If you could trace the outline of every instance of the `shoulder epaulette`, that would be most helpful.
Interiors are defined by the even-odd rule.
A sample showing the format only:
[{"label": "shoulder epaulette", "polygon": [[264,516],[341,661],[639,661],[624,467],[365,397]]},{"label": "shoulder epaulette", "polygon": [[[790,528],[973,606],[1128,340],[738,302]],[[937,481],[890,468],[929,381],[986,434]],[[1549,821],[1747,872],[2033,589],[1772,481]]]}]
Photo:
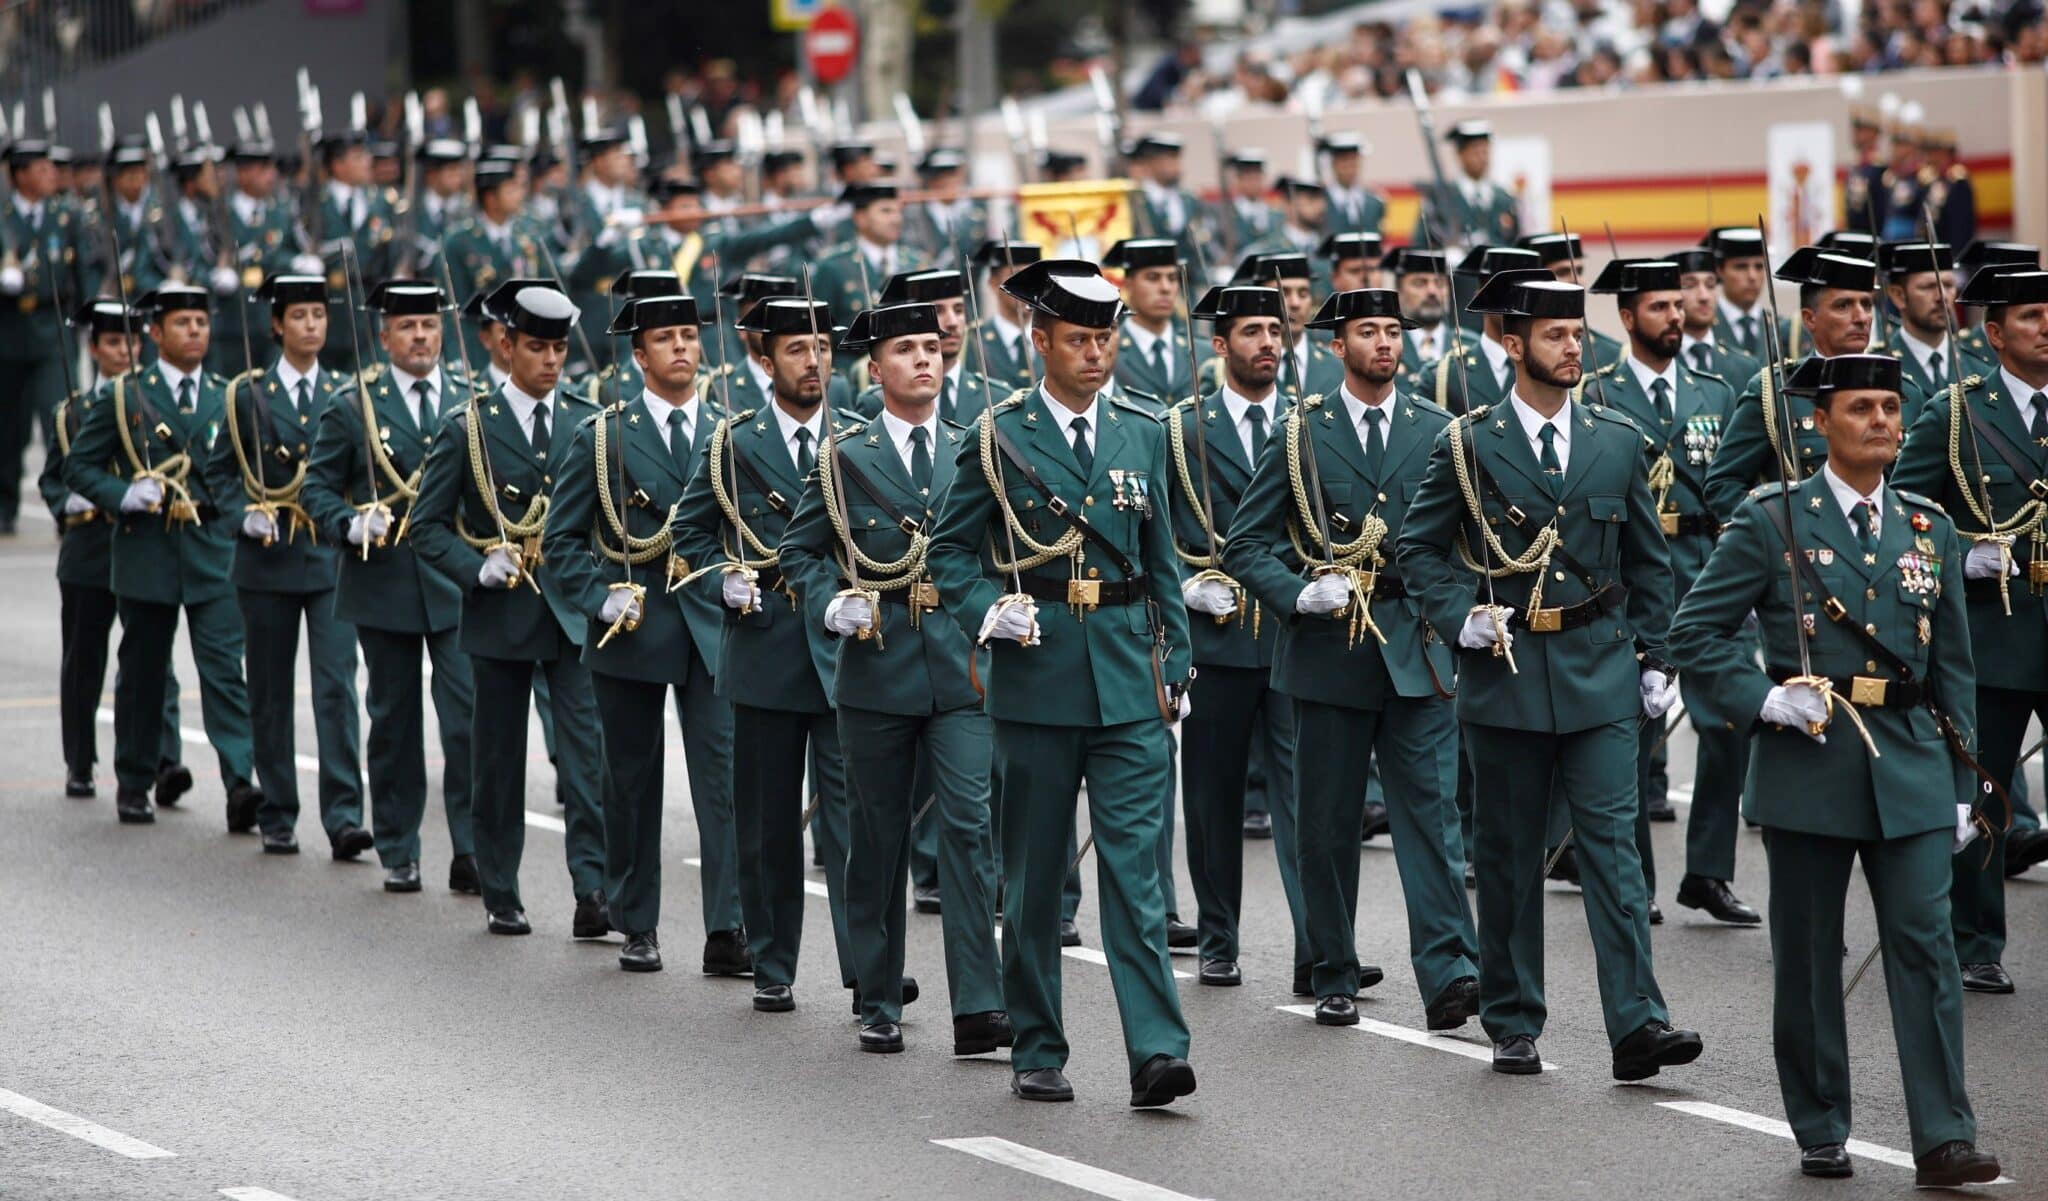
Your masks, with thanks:
[{"label": "shoulder epaulette", "polygon": [[622,399],[602,407],[604,412],[624,412],[628,407],[628,402]]},{"label": "shoulder epaulette", "polygon": [[1612,362],[1599,368],[1597,373],[1602,376],[1610,376],[1615,374],[1621,364]]},{"label": "shoulder epaulette", "polygon": [[1633,433],[1640,433],[1639,427],[1632,421],[1621,413],[1606,406],[1595,404],[1590,404],[1583,407],[1592,415],[1611,423],[1626,427]]},{"label": "shoulder epaulette", "polygon": [[1469,409],[1462,419],[1475,423],[1485,420],[1488,416],[1492,406],[1482,405],[1475,408]]},{"label": "shoulder epaulette", "polygon": [[1151,417],[1155,411],[1139,401],[1146,401],[1161,409],[1167,406],[1163,399],[1152,394],[1135,389],[1125,388],[1123,394],[1110,397],[1110,402],[1119,407]]},{"label": "shoulder epaulette", "polygon": [[997,403],[996,408],[1007,408],[1022,405],[1028,397],[1031,391],[1030,387],[1021,387],[1012,392],[1009,396]]},{"label": "shoulder epaulette", "polygon": [[1946,516],[1945,511],[1939,503],[1921,494],[1903,489],[1894,488],[1894,492],[1902,499],[1924,508],[1930,509]]},{"label": "shoulder epaulette", "polygon": [[1304,397],[1300,400],[1296,407],[1303,411],[1313,411],[1321,407],[1324,402],[1324,398],[1321,392]]},{"label": "shoulder epaulette", "polygon": [[1419,397],[1409,397],[1406,402],[1416,408],[1433,415],[1441,416],[1448,420],[1455,419],[1455,414],[1446,408],[1437,404],[1432,400]]},{"label": "shoulder epaulette", "polygon": [[1782,481],[1773,481],[1756,486],[1749,491],[1748,495],[1749,499],[1760,499],[1768,496],[1780,494],[1785,490],[1787,485]]},{"label": "shoulder epaulette", "polygon": [[948,428],[964,432],[971,427],[954,420],[941,418],[940,424]]},{"label": "shoulder epaulette", "polygon": [[727,420],[734,425],[744,424],[751,420],[756,413],[756,409],[745,409],[731,415]]},{"label": "shoulder epaulette", "polygon": [[839,439],[850,438],[863,432],[871,422],[865,419],[848,422],[835,428],[835,438]]}]

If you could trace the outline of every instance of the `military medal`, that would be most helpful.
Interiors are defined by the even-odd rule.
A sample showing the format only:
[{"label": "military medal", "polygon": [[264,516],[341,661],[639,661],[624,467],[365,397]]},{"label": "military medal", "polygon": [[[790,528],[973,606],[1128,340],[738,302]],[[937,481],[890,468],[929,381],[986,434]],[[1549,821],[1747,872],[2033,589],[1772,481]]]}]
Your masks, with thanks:
[{"label": "military medal", "polygon": [[1929,618],[1924,612],[1917,617],[1917,641],[1924,646],[1931,642],[1931,624]]},{"label": "military medal", "polygon": [[1830,548],[1820,548],[1815,553],[1820,564],[1824,566],[1831,566],[1835,558],[1835,552]]}]

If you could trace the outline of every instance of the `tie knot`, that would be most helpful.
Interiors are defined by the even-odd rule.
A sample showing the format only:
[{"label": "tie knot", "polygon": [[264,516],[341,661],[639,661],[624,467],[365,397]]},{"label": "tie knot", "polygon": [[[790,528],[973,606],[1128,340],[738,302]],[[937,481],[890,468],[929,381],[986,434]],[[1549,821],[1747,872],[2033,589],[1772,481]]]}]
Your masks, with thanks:
[{"label": "tie knot", "polygon": [[1086,417],[1076,415],[1069,423],[1070,430],[1077,436],[1085,436],[1088,428],[1088,421]]},{"label": "tie knot", "polygon": [[415,382],[412,389],[415,396],[423,400],[426,399],[430,391],[430,385],[425,379],[420,379]]},{"label": "tie knot", "polygon": [[1661,397],[1669,392],[1670,388],[1668,381],[1660,377],[1652,381],[1652,392]]},{"label": "tie knot", "polygon": [[796,432],[795,436],[800,446],[808,447],[813,437],[812,432],[809,428],[800,426]]},{"label": "tie knot", "polygon": [[1539,427],[1539,438],[1546,448],[1553,446],[1557,431],[1554,425],[1546,423]]},{"label": "tie knot", "polygon": [[924,426],[917,426],[912,428],[909,435],[911,443],[915,446],[924,445],[928,440],[928,432]]},{"label": "tie knot", "polygon": [[680,407],[671,409],[666,419],[666,424],[673,429],[683,426],[685,414]]},{"label": "tie knot", "polygon": [[1365,419],[1369,425],[1376,426],[1384,419],[1385,415],[1379,407],[1368,407],[1365,413]]}]

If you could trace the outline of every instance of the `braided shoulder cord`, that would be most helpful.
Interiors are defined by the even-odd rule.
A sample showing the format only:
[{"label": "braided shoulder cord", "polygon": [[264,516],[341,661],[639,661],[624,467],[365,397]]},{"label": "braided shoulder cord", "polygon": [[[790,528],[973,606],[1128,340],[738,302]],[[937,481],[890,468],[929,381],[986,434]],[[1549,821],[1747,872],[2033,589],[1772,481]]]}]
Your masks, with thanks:
[{"label": "braided shoulder cord", "polygon": [[184,452],[174,454],[151,466],[144,465],[130,433],[127,417],[125,387],[128,377],[124,375],[114,379],[113,401],[114,419],[120,443],[132,469],[132,480],[157,479],[171,500],[166,510],[166,523],[199,524],[197,504],[192,499],[186,483],[191,469],[190,455]]},{"label": "braided shoulder cord", "polygon": [[892,591],[916,583],[925,573],[925,561],[929,538],[922,529],[910,536],[910,545],[905,555],[893,562],[882,562],[869,557],[860,547],[843,520],[836,466],[839,440],[845,435],[836,433],[825,440],[818,476],[828,520],[842,547],[851,547],[856,570],[848,570],[848,576],[860,578],[866,592]]},{"label": "braided shoulder cord", "polygon": [[478,405],[471,403],[465,417],[465,434],[470,464],[475,487],[496,525],[502,526],[502,536],[479,537],[469,532],[462,514],[458,508],[455,523],[456,532],[471,548],[486,552],[513,539],[538,539],[543,529],[550,499],[544,492],[535,496],[520,519],[515,522],[504,517],[490,483],[483,452]]},{"label": "braided shoulder cord", "polygon": [[[227,430],[240,473],[244,492],[254,508],[269,515],[274,522],[280,512],[287,517],[287,543],[303,527],[314,542],[318,542],[317,529],[310,516],[298,503],[307,469],[306,461],[301,460],[290,480],[283,485],[271,486],[261,476],[261,462],[252,470],[240,429],[236,401],[236,392],[260,373],[252,370],[237,376],[227,386],[224,404]],[[263,419],[262,411],[252,412],[252,424]]]},{"label": "braided shoulder cord", "polygon": [[[741,542],[739,554],[733,554],[733,562],[742,568],[756,571],[777,566],[780,560],[777,549],[764,544],[744,521],[738,509],[736,496],[729,495],[724,488],[727,475],[725,468],[732,418],[726,416],[715,425],[708,450],[709,478],[714,498],[726,519],[738,533]],[[746,557],[748,552],[761,557],[752,560]]]},{"label": "braided shoulder cord", "polygon": [[[1311,397],[1290,416],[1285,449],[1295,517],[1289,524],[1289,533],[1295,549],[1305,563],[1322,559],[1323,538],[1315,520],[1313,502],[1307,490],[1303,468],[1303,444],[1307,439],[1303,429],[1307,413],[1313,410],[1317,397]],[[1337,567],[1356,568],[1368,562],[1375,566],[1385,563],[1377,548],[1388,531],[1385,520],[1369,511],[1361,522],[1359,537],[1347,543],[1335,543],[1327,547],[1331,559]],[[1303,538],[1317,550],[1305,549]]]},{"label": "braided shoulder cord", "polygon": [[1010,504],[997,472],[996,457],[999,452],[995,439],[994,415],[995,409],[984,409],[980,417],[979,453],[983,473],[1003,518],[1014,535],[1030,552],[1013,563],[1002,562],[1000,555],[994,555],[996,571],[1003,574],[1032,569],[1058,558],[1078,556],[1085,540],[1077,528],[1069,524],[1058,539],[1049,544],[1037,542],[1020,522]]},{"label": "braided shoulder cord", "polygon": [[[1183,421],[1180,406],[1167,409],[1167,419],[1170,441],[1169,451],[1186,502],[1206,540],[1212,545],[1220,545],[1222,540],[1213,529],[1210,516],[1203,506],[1200,493],[1192,477],[1187,460]],[[1176,536],[1174,544],[1177,557],[1186,564],[1209,569],[1220,569],[1220,563],[1213,555],[1189,553]]]},{"label": "braided shoulder cord", "polygon": [[1529,609],[1540,608],[1545,579],[1552,554],[1563,544],[1554,520],[1541,529],[1521,556],[1510,555],[1488,523],[1467,460],[1465,449],[1466,418],[1459,418],[1448,425],[1448,439],[1456,476],[1470,515],[1492,555],[1500,562],[1490,571],[1472,557],[1466,533],[1461,527],[1454,541],[1460,560],[1469,571],[1498,578],[1519,574],[1536,573],[1528,604]]},{"label": "braided shoulder cord", "polygon": [[[612,494],[608,467],[610,423],[603,413],[594,424],[593,451],[601,524],[593,523],[592,542],[607,560],[637,566],[650,562],[668,553],[672,546],[671,523],[680,504],[671,507],[660,529],[654,536],[642,538],[630,535]],[[607,525],[623,550],[614,550],[602,535]]]},{"label": "braided shoulder cord", "polygon": [[401,477],[385,450],[382,439],[367,435],[378,428],[374,406],[367,388],[359,378],[357,389],[362,420],[374,463],[379,472],[392,486],[391,493],[375,497],[378,503],[389,506],[399,501],[410,502],[416,498],[418,486],[423,474],[424,462],[409,477]]},{"label": "braided shoulder cord", "polygon": [[1968,419],[1963,382],[1955,381],[1948,385],[1950,412],[1947,452],[1950,469],[1969,512],[1984,529],[1978,532],[1958,531],[1973,543],[1994,543],[2001,549],[1998,579],[2002,607],[2008,617],[2011,611],[2009,586],[2012,544],[2023,536],[2033,541],[2033,562],[2041,562],[2048,554],[2048,532],[2044,532],[2044,519],[2048,519],[2048,506],[2038,497],[2031,498],[2017,508],[2008,520],[2000,524],[1989,504],[1988,487],[1981,496],[1972,486],[1960,456],[1961,435]]}]

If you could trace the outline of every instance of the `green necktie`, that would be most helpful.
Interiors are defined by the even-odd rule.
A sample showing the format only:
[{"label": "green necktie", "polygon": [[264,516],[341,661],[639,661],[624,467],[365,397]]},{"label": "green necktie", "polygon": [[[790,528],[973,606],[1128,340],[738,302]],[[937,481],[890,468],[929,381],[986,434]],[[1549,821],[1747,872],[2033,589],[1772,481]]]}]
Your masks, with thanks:
[{"label": "green necktie", "polygon": [[1368,430],[1365,452],[1366,475],[1375,483],[1379,480],[1384,452],[1384,439],[1381,428],[1385,415],[1379,406],[1368,407],[1365,414]]},{"label": "green necktie", "polygon": [[536,406],[532,419],[531,442],[535,454],[539,457],[545,459],[549,452],[551,438],[548,422],[548,408],[544,403]]},{"label": "green necktie", "polygon": [[429,422],[433,416],[431,401],[431,387],[425,379],[419,379],[413,386],[413,414],[416,427],[423,431],[427,431]]},{"label": "green necktie", "polygon": [[1852,511],[1852,524],[1862,547],[1867,551],[1874,548],[1876,540],[1875,522],[1876,516],[1874,507],[1867,500],[1858,502]]},{"label": "green necktie", "polygon": [[1945,386],[1947,378],[1943,356],[1939,350],[1928,356],[1927,367],[1930,380],[1936,387]]},{"label": "green necktie", "polygon": [[2031,436],[2037,439],[2048,440],[2048,394],[2036,392],[2031,396],[2032,418],[2029,431]]},{"label": "green necktie", "polygon": [[1070,421],[1070,428],[1072,432],[1072,450],[1084,477],[1092,474],[1093,454],[1087,440],[1088,422],[1085,417],[1077,416]]},{"label": "green necktie", "polygon": [[1752,315],[1745,315],[1740,320],[1739,341],[1743,350],[1754,356],[1758,351],[1756,318]]},{"label": "green necktie", "polygon": [[690,434],[684,412],[681,408],[672,408],[666,420],[669,428],[668,444],[671,456],[680,473],[687,479],[690,474],[690,462],[692,450]]},{"label": "green necktie", "polygon": [[196,403],[194,395],[194,387],[192,378],[188,377],[180,381],[177,393],[177,406],[180,413],[188,415],[196,411]]},{"label": "green necktie", "polygon": [[1711,348],[1706,343],[1698,343],[1693,346],[1691,351],[1695,370],[1703,372],[1710,372],[1712,368]]},{"label": "green necktie", "polygon": [[1671,389],[1668,381],[1660,377],[1652,381],[1651,389],[1653,402],[1659,421],[1668,427],[1675,418],[1670,395]]},{"label": "green necktie", "polygon": [[929,435],[925,426],[916,426],[909,432],[912,450],[910,458],[910,474],[913,485],[922,493],[928,495],[933,473],[933,464],[929,444]]},{"label": "green necktie", "polygon": [[797,445],[796,465],[800,476],[808,478],[816,464],[816,457],[811,445],[813,436],[808,427],[800,427],[796,433]]},{"label": "green necktie", "polygon": [[1553,491],[1556,491],[1563,474],[1562,464],[1555,447],[1556,427],[1547,422],[1539,428],[1539,436],[1542,444],[1538,463],[1550,479]]},{"label": "green necktie", "polygon": [[294,399],[295,417],[306,415],[309,411],[310,401],[310,381],[302,376],[295,389],[296,393]]},{"label": "green necktie", "polygon": [[1165,338],[1160,338],[1153,342],[1151,353],[1152,366],[1164,386],[1170,389],[1172,381],[1171,367],[1165,352]]},{"label": "green necktie", "polygon": [[1246,417],[1251,426],[1249,451],[1248,460],[1256,465],[1264,449],[1268,437],[1267,420],[1264,404],[1253,404],[1248,406]]}]

